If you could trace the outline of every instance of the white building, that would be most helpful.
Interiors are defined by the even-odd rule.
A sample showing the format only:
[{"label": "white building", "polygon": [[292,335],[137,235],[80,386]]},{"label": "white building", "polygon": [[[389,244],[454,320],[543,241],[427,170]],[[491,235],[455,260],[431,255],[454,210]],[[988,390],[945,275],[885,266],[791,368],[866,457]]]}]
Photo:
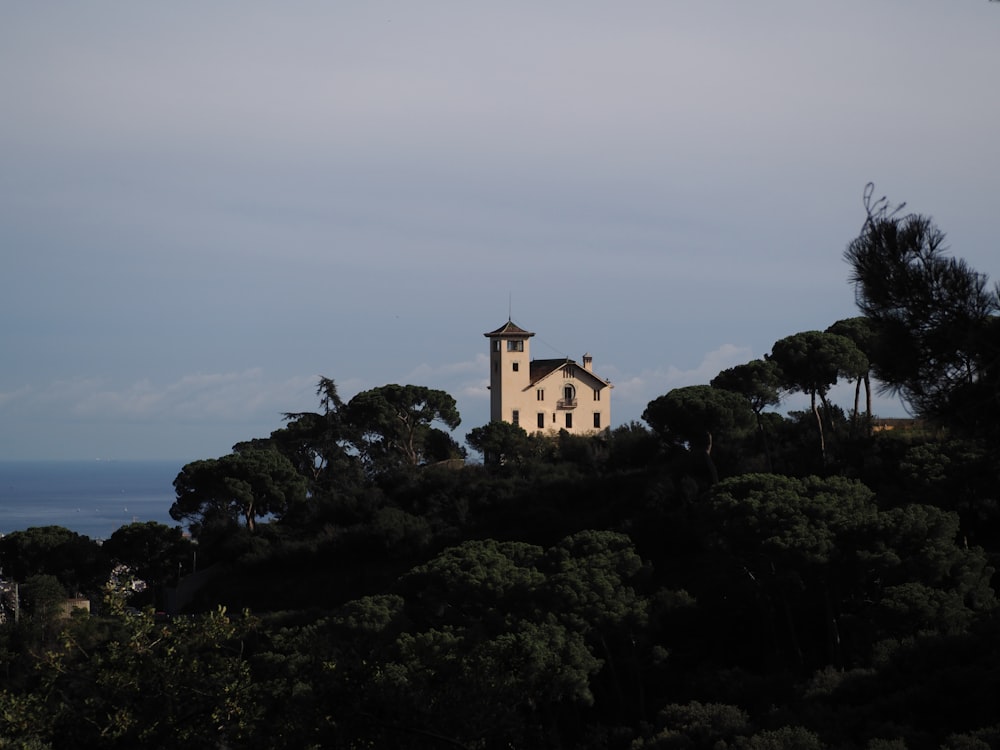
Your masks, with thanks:
[{"label": "white building", "polygon": [[592,356],[583,354],[581,365],[569,358],[533,360],[530,355],[530,340],[535,334],[519,327],[508,320],[502,327],[484,334],[490,341],[490,364],[491,420],[508,422],[520,426],[529,433],[566,431],[575,434],[589,434],[610,428],[611,417],[611,391],[613,387],[608,380],[599,377],[592,371]]}]

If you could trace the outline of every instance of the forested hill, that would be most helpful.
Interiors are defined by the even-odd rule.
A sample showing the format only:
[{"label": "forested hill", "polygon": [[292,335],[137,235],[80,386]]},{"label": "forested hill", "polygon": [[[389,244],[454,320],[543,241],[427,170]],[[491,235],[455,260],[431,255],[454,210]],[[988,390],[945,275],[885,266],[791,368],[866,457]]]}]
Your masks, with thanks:
[{"label": "forested hill", "polygon": [[[317,412],[290,413],[269,437],[250,438],[225,455],[181,467],[171,514],[193,534],[153,523],[123,526],[102,546],[57,526],[17,532],[0,540],[3,576],[19,583],[19,617],[0,624],[0,748],[539,748],[686,749],[861,748],[872,750],[1000,748],[1000,629],[995,574],[1000,548],[1000,301],[985,277],[943,252],[942,235],[928,218],[901,212],[868,194],[866,226],[845,252],[861,315],[787,336],[765,357],[720,373],[710,383],[674,390],[650,402],[640,422],[592,436],[534,436],[503,422],[474,427],[458,442],[459,415],[449,394],[414,385],[386,385],[342,402],[333,379],[319,381]],[[919,419],[885,431],[866,405],[873,382],[900,393]],[[61,617],[61,600],[77,592],[90,596],[95,614]],[[809,395],[810,409],[781,415],[780,398],[793,390]],[[829,389],[842,380],[857,384],[853,404],[830,403]],[[484,462],[461,462],[470,449]]]}]

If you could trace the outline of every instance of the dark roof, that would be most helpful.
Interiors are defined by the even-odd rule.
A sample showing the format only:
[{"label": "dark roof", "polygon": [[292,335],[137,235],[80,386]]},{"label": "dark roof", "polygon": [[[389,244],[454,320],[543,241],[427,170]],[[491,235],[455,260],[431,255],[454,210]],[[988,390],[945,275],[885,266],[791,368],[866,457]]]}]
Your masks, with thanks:
[{"label": "dark roof", "polygon": [[508,335],[529,337],[536,335],[533,333],[521,328],[508,319],[508,321],[501,327],[491,332],[485,333],[484,336],[491,337]]},{"label": "dark roof", "polygon": [[557,359],[546,359],[532,360],[530,364],[529,376],[530,384],[533,385],[557,370],[568,365],[577,367],[577,376],[586,379],[590,379],[602,386],[610,386],[609,382],[597,376],[591,371],[587,370],[581,366],[574,360],[567,358],[561,358]]},{"label": "dark roof", "polygon": [[540,359],[532,360],[530,364],[529,377],[530,382],[534,383],[538,381],[565,364],[573,361],[564,357],[559,359]]}]

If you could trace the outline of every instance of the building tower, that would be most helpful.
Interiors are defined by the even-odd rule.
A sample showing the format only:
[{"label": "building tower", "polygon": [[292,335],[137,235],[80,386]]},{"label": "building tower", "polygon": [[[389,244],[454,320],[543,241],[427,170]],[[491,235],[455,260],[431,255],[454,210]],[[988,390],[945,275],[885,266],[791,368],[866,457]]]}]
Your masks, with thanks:
[{"label": "building tower", "polygon": [[520,424],[519,399],[511,396],[525,392],[530,384],[530,340],[535,334],[518,327],[509,319],[504,325],[494,331],[484,334],[490,341],[490,363],[491,421],[506,421],[516,424]]}]

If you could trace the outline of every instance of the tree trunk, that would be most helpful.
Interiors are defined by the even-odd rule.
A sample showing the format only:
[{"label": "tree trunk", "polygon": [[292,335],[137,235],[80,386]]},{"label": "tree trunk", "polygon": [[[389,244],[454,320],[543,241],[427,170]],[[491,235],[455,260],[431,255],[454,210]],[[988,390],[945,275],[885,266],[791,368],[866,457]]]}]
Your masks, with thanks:
[{"label": "tree trunk", "polygon": [[872,422],[872,398],[870,378],[868,372],[864,376],[864,380],[866,395],[866,430],[869,435],[871,434]]},{"label": "tree trunk", "polygon": [[853,411],[851,419],[851,432],[852,436],[855,435],[859,414],[859,407],[860,391],[862,383],[862,378],[859,377],[856,383]]},{"label": "tree trunk", "polygon": [[767,434],[762,421],[760,411],[755,411],[758,429],[762,441],[767,463],[768,470],[771,474],[774,472],[773,461]]},{"label": "tree trunk", "polygon": [[705,459],[709,477],[710,484],[713,485],[718,482],[718,473],[711,455],[713,444],[712,432],[706,430]]},{"label": "tree trunk", "polygon": [[415,426],[409,416],[406,412],[397,411],[395,416],[401,422],[403,430],[405,434],[405,443],[401,448],[409,465],[414,466],[418,465],[418,457],[415,442]]},{"label": "tree trunk", "polygon": [[816,419],[820,441],[820,453],[822,463],[825,464],[825,438],[822,418],[816,402],[816,391],[810,392],[811,398],[811,407]]}]

